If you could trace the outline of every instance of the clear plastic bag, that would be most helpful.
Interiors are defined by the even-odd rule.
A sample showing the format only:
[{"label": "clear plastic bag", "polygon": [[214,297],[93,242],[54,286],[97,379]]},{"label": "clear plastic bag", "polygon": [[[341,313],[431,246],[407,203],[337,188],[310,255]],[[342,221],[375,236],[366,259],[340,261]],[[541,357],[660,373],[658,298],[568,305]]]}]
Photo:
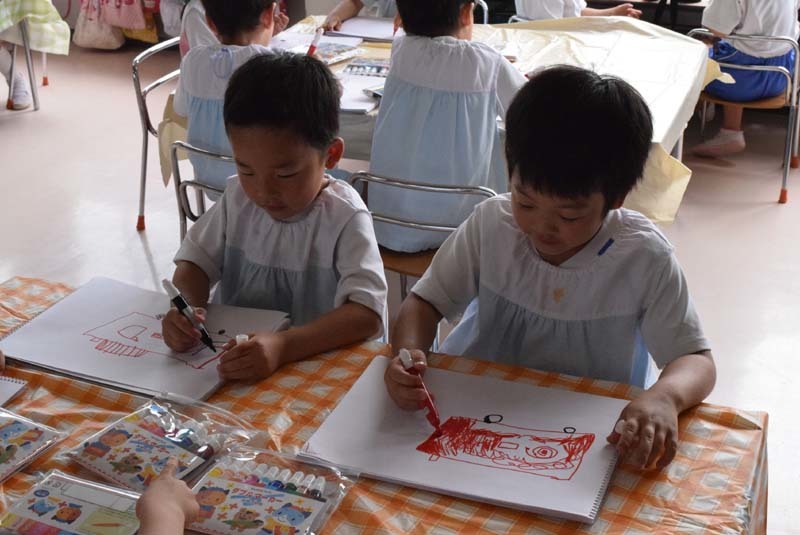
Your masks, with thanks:
[{"label": "clear plastic bag", "polygon": [[112,533],[116,535],[132,535],[140,528],[135,509],[139,494],[87,481],[53,470],[34,486],[23,496],[14,502],[5,513],[0,516],[0,533],[36,534],[59,533],[72,533],[80,535],[96,535],[100,533]]},{"label": "clear plastic bag", "polygon": [[43,425],[4,409],[0,409],[0,483],[27,465],[51,447],[65,438],[66,434],[47,426]]},{"label": "clear plastic bag", "polygon": [[177,401],[173,399],[155,398],[131,414],[120,419],[90,437],[69,453],[70,457],[86,468],[122,486],[139,492],[144,491],[153,479],[159,475],[169,457],[175,457],[178,461],[177,477],[191,482],[193,477],[200,474],[215,454],[231,448],[234,444],[246,442],[252,434],[252,426],[230,413],[206,403],[189,400]]},{"label": "clear plastic bag", "polygon": [[345,475],[336,467],[270,451],[241,446],[219,457],[193,489],[201,506],[200,517],[188,527],[193,531],[214,535],[236,535],[258,528],[261,534],[279,534],[312,535],[318,533],[341,502],[354,483],[354,475]]}]

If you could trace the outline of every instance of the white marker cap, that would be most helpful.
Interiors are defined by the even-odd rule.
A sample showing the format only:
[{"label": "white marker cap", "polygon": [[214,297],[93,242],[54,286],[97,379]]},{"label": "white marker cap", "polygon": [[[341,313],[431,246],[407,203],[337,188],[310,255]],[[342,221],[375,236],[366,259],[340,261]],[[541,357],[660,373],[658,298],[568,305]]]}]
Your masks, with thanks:
[{"label": "white marker cap", "polygon": [[267,471],[265,475],[265,479],[269,479],[270,481],[276,479],[280,471],[280,468],[276,466],[272,466]]},{"label": "white marker cap", "polygon": [[179,295],[179,292],[172,282],[168,279],[162,279],[162,285],[167,293],[170,299],[173,299]]},{"label": "white marker cap", "polygon": [[618,434],[622,434],[625,428],[625,420],[619,420],[616,424],[614,428],[614,432]]},{"label": "white marker cap", "polygon": [[322,495],[324,494],[326,485],[326,481],[324,477],[321,476],[315,480],[311,486],[310,491],[318,491]]},{"label": "white marker cap", "polygon": [[299,472],[295,472],[289,480],[288,483],[294,485],[296,489],[300,484],[305,474],[301,471],[297,471]]},{"label": "white marker cap", "polygon": [[237,334],[235,338],[235,339],[236,344],[239,344],[247,342],[249,340],[249,336],[245,334]]},{"label": "white marker cap", "polygon": [[305,492],[311,485],[315,479],[317,477],[313,474],[309,474],[305,476],[305,477],[298,487],[298,488],[301,492]]},{"label": "white marker cap", "polygon": [[405,369],[409,369],[413,367],[413,360],[410,353],[407,349],[400,349],[398,356],[399,356],[402,365]]}]

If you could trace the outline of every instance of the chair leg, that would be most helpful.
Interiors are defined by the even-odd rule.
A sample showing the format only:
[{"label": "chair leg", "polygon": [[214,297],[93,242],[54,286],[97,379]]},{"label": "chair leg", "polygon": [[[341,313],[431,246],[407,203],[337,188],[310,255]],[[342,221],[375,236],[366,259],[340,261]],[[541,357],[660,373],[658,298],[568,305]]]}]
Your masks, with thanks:
[{"label": "chair leg", "polygon": [[781,204],[787,203],[788,199],[788,181],[791,165],[791,158],[794,147],[795,123],[797,116],[797,110],[796,106],[791,106],[788,123],[786,138],[786,143],[784,157],[784,164],[782,181],[782,185],[778,202]]},{"label": "chair leg", "polygon": [[405,300],[408,294],[408,279],[407,275],[400,274],[400,284],[401,302]]},{"label": "chair leg", "polygon": [[800,153],[798,149],[800,144],[800,114],[796,112],[794,120],[794,134],[793,149],[791,159],[791,168],[797,169],[796,168],[800,167]]},{"label": "chair leg", "polygon": [[12,45],[10,50],[11,62],[10,70],[9,75],[9,90],[6,108],[12,111],[13,107],[13,93],[15,73],[16,61],[16,45]]},{"label": "chair leg", "polygon": [[679,5],[679,0],[670,0],[670,29],[675,30],[677,26],[678,13],[680,4]]},{"label": "chair leg", "polygon": [[656,8],[655,14],[654,18],[653,23],[657,25],[659,24],[666,6],[667,0],[660,0]]},{"label": "chair leg", "polygon": [[22,38],[24,45],[25,55],[34,106],[34,111],[38,111],[40,107],[38,95],[38,91],[35,74],[29,39],[27,19],[23,19],[20,23]]},{"label": "chair leg", "polygon": [[142,125],[142,149],[141,160],[140,183],[139,207],[137,223],[136,227],[137,231],[141,231],[145,230],[145,219],[144,210],[145,206],[146,184],[147,167],[148,147],[148,137],[149,133],[146,126]]},{"label": "chair leg", "polygon": [[708,101],[702,99],[701,108],[701,118],[700,133],[701,139],[704,139],[704,131],[707,118],[708,106]]},{"label": "chair leg", "polygon": [[49,82],[47,66],[47,53],[42,52],[42,64],[43,74],[42,85],[45,86],[49,86]]}]

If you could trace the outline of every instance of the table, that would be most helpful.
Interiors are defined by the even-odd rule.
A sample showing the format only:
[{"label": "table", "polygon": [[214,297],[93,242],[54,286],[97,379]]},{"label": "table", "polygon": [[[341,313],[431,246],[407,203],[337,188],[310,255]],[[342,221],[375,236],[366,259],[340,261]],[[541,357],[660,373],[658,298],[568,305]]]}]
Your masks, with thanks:
[{"label": "table", "polygon": [[[767,414],[703,404],[680,417],[680,442],[677,457],[664,472],[643,474],[625,467],[617,469],[601,512],[593,527],[454,498],[363,478],[354,486],[323,532],[348,534],[427,532],[513,533],[528,532],[555,534],[580,533],[608,534],[658,532],[666,533],[685,532],[712,534],[744,533],[757,534],[766,533],[767,481]],[[254,385],[236,383],[225,386],[209,400],[266,430],[271,447],[294,453],[309,438],[374,357],[387,349],[381,344],[369,343],[336,351],[282,368],[273,377]],[[74,380],[13,365],[6,374],[29,381],[26,391],[10,403],[8,409],[70,433],[68,440],[4,483],[2,496],[23,494],[35,482],[35,474],[55,468],[87,478],[93,477],[69,461],[62,452],[81,443],[89,435],[145,402],[142,398]],[[636,395],[635,387],[441,355],[431,355],[431,366],[467,373],[488,375],[508,380],[626,399]],[[47,281],[18,277],[0,284],[0,336],[4,336],[69,293],[70,287]]]},{"label": "table", "polygon": [[60,15],[49,0],[0,0],[0,41],[7,41],[22,46],[23,42],[18,27],[20,21],[27,18],[29,30],[31,49],[40,52],[67,55],[69,50],[70,32],[68,24],[62,20]]}]

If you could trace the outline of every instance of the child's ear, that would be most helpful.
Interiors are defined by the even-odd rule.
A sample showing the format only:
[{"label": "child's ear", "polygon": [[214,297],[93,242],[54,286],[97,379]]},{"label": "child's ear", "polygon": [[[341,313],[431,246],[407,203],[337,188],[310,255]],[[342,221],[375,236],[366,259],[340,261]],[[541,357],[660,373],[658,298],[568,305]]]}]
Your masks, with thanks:
[{"label": "child's ear", "polygon": [[474,11],[475,3],[471,1],[462,4],[460,11],[459,19],[459,23],[461,28],[471,28],[474,24]]},{"label": "child's ear", "polygon": [[627,196],[623,196],[611,205],[610,210],[618,209],[622,207]]},{"label": "child's ear", "polygon": [[345,146],[342,137],[337,137],[329,146],[325,155],[325,165],[326,169],[334,169],[336,166],[343,156]]}]

